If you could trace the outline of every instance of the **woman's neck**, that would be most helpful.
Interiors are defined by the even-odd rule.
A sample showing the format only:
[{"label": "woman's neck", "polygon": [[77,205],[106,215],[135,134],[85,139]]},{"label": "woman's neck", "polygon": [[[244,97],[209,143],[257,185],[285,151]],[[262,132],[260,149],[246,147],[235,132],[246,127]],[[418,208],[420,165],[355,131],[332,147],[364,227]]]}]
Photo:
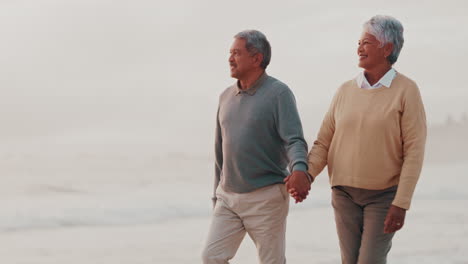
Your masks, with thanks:
[{"label": "woman's neck", "polygon": [[364,74],[367,80],[371,86],[378,82],[392,67],[388,63],[387,65],[383,65],[380,67],[376,67],[372,69],[366,69],[364,70]]}]

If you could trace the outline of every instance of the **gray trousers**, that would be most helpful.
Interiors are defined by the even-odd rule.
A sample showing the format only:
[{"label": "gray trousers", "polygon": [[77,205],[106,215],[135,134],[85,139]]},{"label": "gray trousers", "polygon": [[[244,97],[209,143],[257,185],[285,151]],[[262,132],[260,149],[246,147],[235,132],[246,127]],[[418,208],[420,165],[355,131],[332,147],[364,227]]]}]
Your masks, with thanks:
[{"label": "gray trousers", "polygon": [[335,214],[335,218],[339,239],[342,261],[343,264],[386,264],[387,255],[391,247],[391,243],[394,233],[388,234],[384,234],[384,222],[389,208],[396,194],[397,186],[382,190],[369,190],[344,186],[334,186],[332,189],[332,203]]}]

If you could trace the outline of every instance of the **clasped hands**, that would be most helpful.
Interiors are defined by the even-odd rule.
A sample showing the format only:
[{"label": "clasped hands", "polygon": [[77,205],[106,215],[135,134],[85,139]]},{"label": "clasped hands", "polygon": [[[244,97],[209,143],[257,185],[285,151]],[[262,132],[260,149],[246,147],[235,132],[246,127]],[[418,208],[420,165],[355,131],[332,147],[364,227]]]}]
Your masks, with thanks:
[{"label": "clasped hands", "polygon": [[[288,176],[284,179],[288,193],[294,198],[296,203],[302,202],[308,195],[311,188],[311,183],[308,177],[305,172],[301,171],[293,171],[293,173]],[[399,230],[403,227],[405,218],[406,210],[395,205],[391,205],[386,216],[384,224],[384,233],[391,233],[395,232]]]},{"label": "clasped hands", "polygon": [[288,176],[284,179],[288,193],[294,198],[296,203],[303,202],[301,201],[305,200],[308,195],[311,188],[311,183],[306,173],[302,171],[294,171]]}]

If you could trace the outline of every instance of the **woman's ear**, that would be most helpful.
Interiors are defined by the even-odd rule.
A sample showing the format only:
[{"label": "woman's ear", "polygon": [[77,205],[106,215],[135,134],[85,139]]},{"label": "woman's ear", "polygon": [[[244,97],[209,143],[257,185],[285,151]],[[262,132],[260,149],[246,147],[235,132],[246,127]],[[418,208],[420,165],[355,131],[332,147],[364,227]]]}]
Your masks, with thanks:
[{"label": "woman's ear", "polygon": [[388,58],[392,53],[394,47],[393,43],[386,43],[383,48],[384,48],[384,54],[385,58]]}]

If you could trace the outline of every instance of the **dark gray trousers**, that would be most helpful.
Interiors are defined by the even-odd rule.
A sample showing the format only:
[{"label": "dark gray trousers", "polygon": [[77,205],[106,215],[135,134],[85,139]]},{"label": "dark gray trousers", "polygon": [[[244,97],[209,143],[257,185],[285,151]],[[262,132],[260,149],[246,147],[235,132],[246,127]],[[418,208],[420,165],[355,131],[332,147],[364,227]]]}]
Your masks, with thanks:
[{"label": "dark gray trousers", "polygon": [[385,264],[388,252],[390,251],[391,243],[394,233],[388,234],[384,234],[384,222],[389,208],[396,194],[397,186],[382,190],[371,190],[342,186],[336,186],[332,188],[332,204],[334,209],[337,231],[339,238],[342,261],[343,264]]}]

